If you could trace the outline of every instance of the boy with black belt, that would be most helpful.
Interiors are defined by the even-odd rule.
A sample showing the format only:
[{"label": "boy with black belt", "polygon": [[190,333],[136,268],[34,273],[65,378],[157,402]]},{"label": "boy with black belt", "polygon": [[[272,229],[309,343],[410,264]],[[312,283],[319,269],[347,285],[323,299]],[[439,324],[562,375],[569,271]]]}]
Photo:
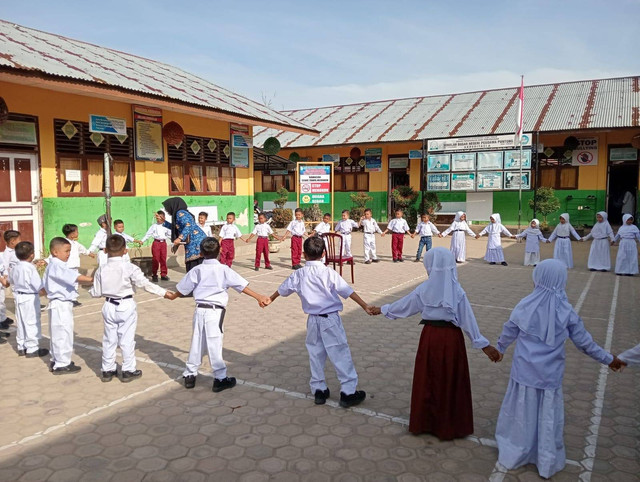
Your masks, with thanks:
[{"label": "boy with black belt", "polygon": [[171,239],[171,230],[164,226],[165,220],[165,212],[161,210],[155,213],[156,223],[150,226],[147,232],[140,242],[143,243],[150,238],[154,240],[151,246],[152,260],[152,281],[157,282],[158,278],[157,274],[160,269],[161,280],[165,281],[169,281],[166,259],[167,261],[167,239]]},{"label": "boy with black belt", "polygon": [[193,331],[191,347],[183,375],[185,388],[190,389],[194,388],[196,379],[203,355],[203,347],[207,350],[214,377],[212,392],[218,392],[234,387],[237,379],[227,376],[227,368],[222,356],[223,336],[223,324],[228,298],[227,289],[233,288],[240,293],[244,293],[254,298],[263,306],[270,304],[270,299],[249,289],[247,281],[230,268],[217,260],[220,250],[219,241],[212,237],[207,237],[201,242],[200,249],[204,262],[189,271],[176,287],[176,292],[171,295],[170,299],[192,294],[197,306],[193,318]]},{"label": "boy with black belt", "polygon": [[269,256],[269,237],[273,232],[272,228],[266,222],[266,216],[263,212],[258,215],[258,224],[255,225],[252,232],[246,241],[247,243],[255,236],[257,236],[256,246],[255,263],[254,267],[255,271],[259,271],[261,256],[264,255],[265,260],[265,269],[271,270],[273,269],[270,263]]},{"label": "boy with black belt", "polygon": [[285,234],[280,238],[283,242],[289,233],[291,233],[291,249],[292,269],[296,270],[302,268],[301,262],[302,250],[302,244],[303,238],[306,234],[306,227],[304,222],[302,209],[296,208],[294,212],[295,218],[288,225]]},{"label": "boy with black belt", "polygon": [[309,354],[311,374],[310,385],[316,404],[324,404],[330,393],[325,380],[324,367],[327,356],[332,361],[341,384],[340,405],[346,408],[360,403],[367,397],[364,391],[356,390],[358,379],[354,366],[339,312],[344,308],[340,298],[351,298],[370,314],[370,309],[367,305],[336,271],[325,266],[321,260],[325,248],[323,240],[317,237],[310,237],[304,243],[305,266],[290,275],[271,296],[271,303],[279,296],[288,296],[296,292],[301,299],[303,311],[308,314],[306,344]]},{"label": "boy with black belt", "polygon": [[171,294],[164,289],[150,282],[137,265],[122,260],[127,250],[125,238],[117,234],[107,237],[105,250],[108,257],[107,262],[98,268],[94,276],[94,282],[90,294],[96,298],[105,297],[105,302],[102,309],[104,325],[102,365],[101,381],[110,382],[113,376],[117,376],[116,353],[117,346],[121,348],[123,360],[121,372],[121,381],[126,383],[142,376],[142,371],[136,369],[135,348],[135,332],[137,324],[137,307],[133,299],[134,287],[142,288],[149,292],[171,300]]}]

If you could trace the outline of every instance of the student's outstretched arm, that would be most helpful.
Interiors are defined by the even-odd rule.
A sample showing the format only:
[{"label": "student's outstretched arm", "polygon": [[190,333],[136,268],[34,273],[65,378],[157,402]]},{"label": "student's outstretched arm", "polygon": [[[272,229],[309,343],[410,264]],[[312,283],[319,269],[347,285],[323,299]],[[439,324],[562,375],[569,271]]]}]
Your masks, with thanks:
[{"label": "student's outstretched arm", "polygon": [[266,296],[255,292],[247,287],[245,287],[241,292],[256,299],[261,307],[265,307],[271,303],[271,298],[270,298]]},{"label": "student's outstretched arm", "polygon": [[93,283],[93,277],[81,275],[80,274],[77,278],[77,281],[78,283],[89,284]]},{"label": "student's outstretched arm", "polygon": [[373,307],[368,305],[367,304],[355,291],[348,297],[354,301],[366,311],[369,315],[373,315]]},{"label": "student's outstretched arm", "polygon": [[270,300],[272,302],[280,296],[279,292],[277,290],[271,295]]},{"label": "student's outstretched arm", "polygon": [[1,277],[0,275],[0,283],[3,287],[7,288],[9,287],[9,283],[7,277]]}]

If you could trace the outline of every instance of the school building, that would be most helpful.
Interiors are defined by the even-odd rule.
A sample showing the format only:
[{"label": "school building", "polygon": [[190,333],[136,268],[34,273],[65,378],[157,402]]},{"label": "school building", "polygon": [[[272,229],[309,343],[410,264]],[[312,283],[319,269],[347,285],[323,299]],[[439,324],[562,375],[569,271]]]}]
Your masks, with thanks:
[{"label": "school building", "polygon": [[[608,211],[612,223],[620,223],[621,199],[627,190],[637,195],[639,177],[638,152],[640,145],[640,77],[631,77],[527,86],[524,95],[524,132],[522,157],[514,138],[518,105],[519,87],[493,90],[286,111],[282,113],[320,131],[319,137],[264,127],[254,130],[254,144],[261,147],[269,137],[277,137],[282,148],[277,155],[294,160],[312,161],[329,160],[334,162],[335,186],[335,216],[352,206],[349,194],[360,191],[368,192],[373,199],[370,206],[378,220],[387,220],[394,207],[390,193],[396,186],[409,185],[422,192],[437,192],[445,214],[464,209],[472,221],[486,222],[491,213],[500,212],[504,223],[518,224],[519,186],[522,182],[523,226],[534,216],[528,202],[538,187],[554,187],[562,208],[548,218],[549,224],[556,224],[558,214],[569,211],[573,225],[593,225],[596,211]],[[268,204],[279,185],[289,185],[295,191],[295,166],[293,162],[286,173],[263,164],[255,168],[256,199]]]},{"label": "school building", "polygon": [[246,233],[253,227],[253,150],[250,143],[253,127],[258,125],[314,135],[315,131],[273,110],[170,65],[52,34],[0,21],[0,231],[19,228],[25,240],[33,240],[40,255],[52,237],[60,235],[63,223],[79,224],[80,241],[88,246],[97,229],[96,220],[105,210],[105,175],[103,167],[104,153],[109,152],[113,159],[109,177],[112,193],[112,217],[124,219],[127,234],[142,237],[153,220],[153,213],[162,208],[161,202],[169,196],[182,196],[190,207],[203,206],[219,221],[230,211],[236,211],[239,228]]}]

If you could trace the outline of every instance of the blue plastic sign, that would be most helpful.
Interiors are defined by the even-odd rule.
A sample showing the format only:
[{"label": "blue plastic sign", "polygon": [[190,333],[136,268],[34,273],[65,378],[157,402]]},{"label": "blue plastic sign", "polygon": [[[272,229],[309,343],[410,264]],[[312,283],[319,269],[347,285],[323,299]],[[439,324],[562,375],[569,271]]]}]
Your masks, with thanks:
[{"label": "blue plastic sign", "polygon": [[119,135],[127,136],[127,132],[126,119],[119,118],[101,115],[89,115],[89,128],[90,132],[95,133]]}]

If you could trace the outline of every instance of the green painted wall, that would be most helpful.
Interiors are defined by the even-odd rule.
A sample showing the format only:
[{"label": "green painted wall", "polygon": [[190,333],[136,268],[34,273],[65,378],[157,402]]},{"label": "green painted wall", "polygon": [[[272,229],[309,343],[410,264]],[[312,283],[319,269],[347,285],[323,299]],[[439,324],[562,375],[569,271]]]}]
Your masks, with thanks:
[{"label": "green painted wall", "polygon": [[[53,237],[61,235],[62,226],[67,223],[77,224],[79,228],[79,241],[88,248],[98,228],[96,220],[105,210],[103,197],[59,197],[59,198],[43,198],[45,248]],[[112,219],[122,219],[125,224],[125,232],[140,239],[146,232],[153,220],[153,215],[157,210],[162,209],[162,203],[167,197],[148,196],[150,197],[112,197]],[[253,201],[251,196],[181,196],[189,206],[207,206],[216,205],[218,209],[218,216],[224,219],[228,211],[234,211],[238,218],[238,226],[243,233],[249,233],[253,227]]]}]

